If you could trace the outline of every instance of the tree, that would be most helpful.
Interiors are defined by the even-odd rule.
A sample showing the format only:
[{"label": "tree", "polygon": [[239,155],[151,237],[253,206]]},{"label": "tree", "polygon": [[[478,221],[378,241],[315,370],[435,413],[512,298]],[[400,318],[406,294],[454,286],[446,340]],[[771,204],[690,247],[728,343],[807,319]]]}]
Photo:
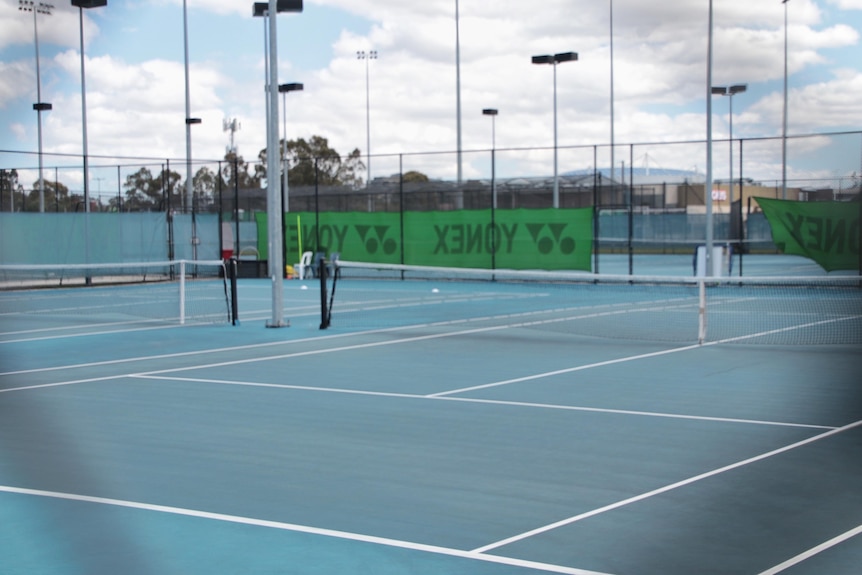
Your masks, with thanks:
[{"label": "tree", "polygon": [[20,211],[23,204],[24,196],[24,190],[19,181],[19,176],[17,170],[14,169],[10,170],[0,170],[0,210],[15,211],[16,207]]},{"label": "tree", "polygon": [[218,190],[218,175],[207,167],[203,166],[197,172],[193,177],[193,196],[194,194],[193,206],[195,211],[206,211],[213,202]]},{"label": "tree", "polygon": [[225,155],[221,175],[223,182],[225,188],[233,190],[235,186],[241,189],[255,188],[259,188],[261,182],[258,174],[252,175],[249,174],[249,166],[242,157],[231,151]]},{"label": "tree", "polygon": [[125,203],[123,207],[125,211],[159,211],[167,209],[180,209],[182,205],[180,195],[177,191],[181,176],[176,172],[163,169],[155,178],[148,168],[144,167],[127,177],[124,185],[125,191]]},{"label": "tree", "polygon": [[[365,170],[359,150],[355,149],[348,156],[343,157],[335,150],[330,147],[327,138],[315,135],[308,141],[302,138],[287,141],[287,158],[289,166],[288,178],[291,186],[312,186],[316,184],[327,186],[344,185],[354,187],[360,187],[363,181],[359,174]],[[260,163],[255,166],[256,173],[261,179],[265,178],[267,150],[262,148],[258,156]],[[279,145],[284,146],[283,139]]]},{"label": "tree", "polygon": [[416,171],[411,170],[403,174],[402,179],[404,183],[421,183],[428,182],[429,180],[428,176],[423,173]]}]

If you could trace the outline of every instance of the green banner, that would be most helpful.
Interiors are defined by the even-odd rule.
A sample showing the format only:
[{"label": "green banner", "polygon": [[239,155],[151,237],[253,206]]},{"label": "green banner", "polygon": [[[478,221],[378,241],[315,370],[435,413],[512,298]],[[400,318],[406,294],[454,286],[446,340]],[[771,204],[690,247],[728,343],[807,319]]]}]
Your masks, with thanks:
[{"label": "green banner", "polygon": [[756,198],[770,225],[774,242],[780,251],[784,253],[804,256],[816,262],[826,271],[845,270],[859,270],[860,242],[860,205],[855,202],[805,202],[760,198]]},{"label": "green banner", "polygon": [[[339,252],[341,258],[347,260],[380,263],[403,263],[409,264],[456,267],[565,270],[591,270],[592,238],[592,208],[574,209],[541,209],[495,210],[493,222],[491,210],[476,210],[408,212],[402,213],[379,213],[353,212],[291,213],[285,215],[286,258],[288,263],[299,261],[301,251]],[[256,217],[258,232],[258,249],[263,260],[268,256],[266,213],[257,213]]]}]

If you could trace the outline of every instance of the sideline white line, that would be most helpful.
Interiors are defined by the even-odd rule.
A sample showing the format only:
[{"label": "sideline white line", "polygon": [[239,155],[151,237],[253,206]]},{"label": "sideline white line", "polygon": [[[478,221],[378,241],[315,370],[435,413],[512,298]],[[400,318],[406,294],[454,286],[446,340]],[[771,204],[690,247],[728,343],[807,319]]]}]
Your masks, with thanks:
[{"label": "sideline white line", "polygon": [[480,547],[472,550],[477,553],[484,553],[558,528],[659,495],[741,467],[772,457],[847,431],[854,428],[862,426],[862,419],[853,423],[771,451],[710,471],[694,476],[672,484],[583,513]]},{"label": "sideline white line", "polygon": [[640,416],[649,417],[754,425],[814,429],[819,430],[833,430],[837,427],[820,425],[709,416],[702,416],[657,412],[549,404],[476,398],[465,398],[391,392],[385,392],[287,384],[262,383],[204,378],[175,377],[168,375],[155,375],[155,373],[142,373],[127,376],[131,378],[181,382],[202,383],[246,387],[256,387],[328,393],[426,400],[432,400],[532,408]]},{"label": "sideline white line", "polygon": [[0,492],[106,505],[239,524],[303,533],[428,553],[518,567],[529,568],[548,572],[572,575],[610,575],[605,573],[494,555],[485,555],[477,552],[354,533],[275,521],[153,504],[115,499],[40,490],[13,487],[0,485]]},{"label": "sideline white line", "polygon": [[496,382],[436,393],[427,395],[429,397],[440,397],[472,391],[517,383],[595,368],[610,365],[659,356],[701,348],[704,345],[691,345],[683,347],[674,348],[632,356],[623,357],[605,361],[547,372]]},{"label": "sideline white line", "polygon": [[117,379],[122,379],[128,377],[134,377],[134,374],[123,374],[119,375],[113,375],[75,380],[42,384],[31,385],[13,388],[4,389],[0,389],[0,394],[5,393],[24,391],[29,391],[38,389],[42,389],[54,387],[59,387],[87,383]]},{"label": "sideline white line", "polygon": [[[0,376],[29,374],[47,372],[121,364],[202,355],[221,354],[234,351],[241,351],[280,346],[284,346],[315,341],[337,339],[360,335],[374,334],[385,330],[375,330],[363,332],[333,334],[324,336],[310,337],[293,340],[282,340],[278,341],[210,349],[196,350],[181,352],[143,356],[77,364],[64,365],[6,372],[0,372]],[[118,374],[119,378],[127,374]],[[384,331],[395,331],[393,329]]]},{"label": "sideline white line", "polygon": [[859,526],[829,540],[806,551],[782,563],[759,574],[760,575],[774,575],[798,564],[818,554],[858,535],[862,534],[862,525]]}]

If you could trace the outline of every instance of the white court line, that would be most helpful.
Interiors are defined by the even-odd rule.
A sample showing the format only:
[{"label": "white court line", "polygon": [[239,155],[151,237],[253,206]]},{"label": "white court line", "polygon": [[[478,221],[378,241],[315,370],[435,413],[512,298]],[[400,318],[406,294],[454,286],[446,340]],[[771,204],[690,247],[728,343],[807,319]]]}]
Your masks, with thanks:
[{"label": "white court line", "polygon": [[837,429],[836,427],[819,425],[708,416],[702,416],[657,412],[551,404],[474,398],[463,398],[432,395],[428,395],[335,388],[289,384],[280,384],[201,378],[177,377],[166,375],[157,375],[153,372],[129,375],[130,378],[166,381],[213,384],[246,387],[255,387],[340,394],[386,397],[425,400],[432,400],[545,409],[627,415],[662,418],[769,426],[829,430]]},{"label": "white court line", "polygon": [[808,559],[845,541],[862,534],[862,525],[848,531],[808,550],[782,563],[759,574],[760,575],[775,575]]},{"label": "white court line", "polygon": [[[163,370],[145,372],[150,374],[169,373],[269,361],[298,357],[409,343],[433,339],[438,339],[522,327],[527,327],[564,321],[573,318],[555,318],[549,319],[490,326],[390,340],[337,347],[250,358],[183,367],[167,368]],[[358,332],[266,343],[209,350],[182,352],[144,357],[102,361],[86,364],[70,365],[0,373],[0,376],[14,375],[79,368],[86,368],[158,359],[164,359],[202,354],[222,353],[232,351],[293,344],[297,343],[375,334],[388,333],[407,330],[475,322],[510,317],[505,315],[496,317],[423,324]],[[626,311],[614,311],[575,317],[574,319],[599,315],[626,313]],[[117,374],[121,377],[128,374]]]},{"label": "white court line", "polygon": [[638,502],[707,479],[775,456],[847,431],[862,426],[862,420],[850,424],[774,450],[685,479],[639,495],[632,497],[583,513],[480,547],[472,551],[479,553],[483,553],[565,526]]},{"label": "white court line", "polygon": [[41,389],[74,385],[84,383],[88,383],[118,379],[122,379],[128,377],[134,377],[134,374],[123,374],[117,375],[113,375],[75,380],[42,384],[31,385],[5,389],[0,389],[0,394],[5,393],[36,390]]},{"label": "white court line", "polygon": [[123,500],[57,492],[22,488],[0,485],[0,492],[97,504],[183,516],[315,535],[434,554],[525,568],[570,575],[610,575],[605,573],[494,555],[487,555],[476,552],[361,534],[289,523],[153,504]]},{"label": "white court line", "polygon": [[[0,372],[0,376],[47,372],[79,368],[88,368],[100,366],[171,358],[227,352],[293,344],[302,342],[317,341],[348,337],[388,333],[432,327],[438,327],[504,319],[534,315],[546,315],[553,312],[580,312],[598,308],[614,307],[628,304],[604,304],[597,306],[592,306],[528,312],[443,321],[384,328],[283,341],[183,352],[102,361],[7,372]],[[489,329],[502,329],[531,326],[551,323],[629,313],[646,310],[621,309],[623,310],[600,311],[581,315],[496,326]],[[60,339],[68,337],[84,337],[93,334],[79,334],[72,336],[60,336],[43,339]],[[450,335],[459,335],[466,332],[454,332]],[[163,326],[167,328],[184,326]],[[268,358],[259,358],[262,362]]]},{"label": "white court line", "polygon": [[569,373],[610,365],[659,356],[701,348],[704,345],[690,345],[684,347],[668,349],[639,355],[631,356],[568,368],[506,380],[446,391],[428,395],[428,397],[442,397],[472,391],[507,385]]}]

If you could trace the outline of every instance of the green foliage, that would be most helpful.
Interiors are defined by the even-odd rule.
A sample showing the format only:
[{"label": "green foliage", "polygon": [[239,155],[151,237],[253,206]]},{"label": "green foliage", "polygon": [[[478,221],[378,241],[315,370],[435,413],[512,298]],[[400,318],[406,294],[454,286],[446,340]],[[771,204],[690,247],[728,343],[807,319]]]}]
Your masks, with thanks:
[{"label": "green foliage", "polygon": [[403,174],[402,179],[403,183],[422,183],[430,181],[427,175],[423,173],[416,171],[412,170]]},{"label": "green foliage", "polygon": [[[361,186],[363,181],[361,175],[365,168],[358,149],[354,149],[348,156],[342,157],[337,151],[330,147],[327,138],[315,135],[308,140],[302,138],[287,141],[286,155],[289,167],[288,175],[289,185],[294,186],[346,186],[357,188]],[[255,166],[255,172],[259,179],[265,179],[267,150],[262,148],[258,156],[260,163]],[[284,140],[280,143],[284,147]]]}]

